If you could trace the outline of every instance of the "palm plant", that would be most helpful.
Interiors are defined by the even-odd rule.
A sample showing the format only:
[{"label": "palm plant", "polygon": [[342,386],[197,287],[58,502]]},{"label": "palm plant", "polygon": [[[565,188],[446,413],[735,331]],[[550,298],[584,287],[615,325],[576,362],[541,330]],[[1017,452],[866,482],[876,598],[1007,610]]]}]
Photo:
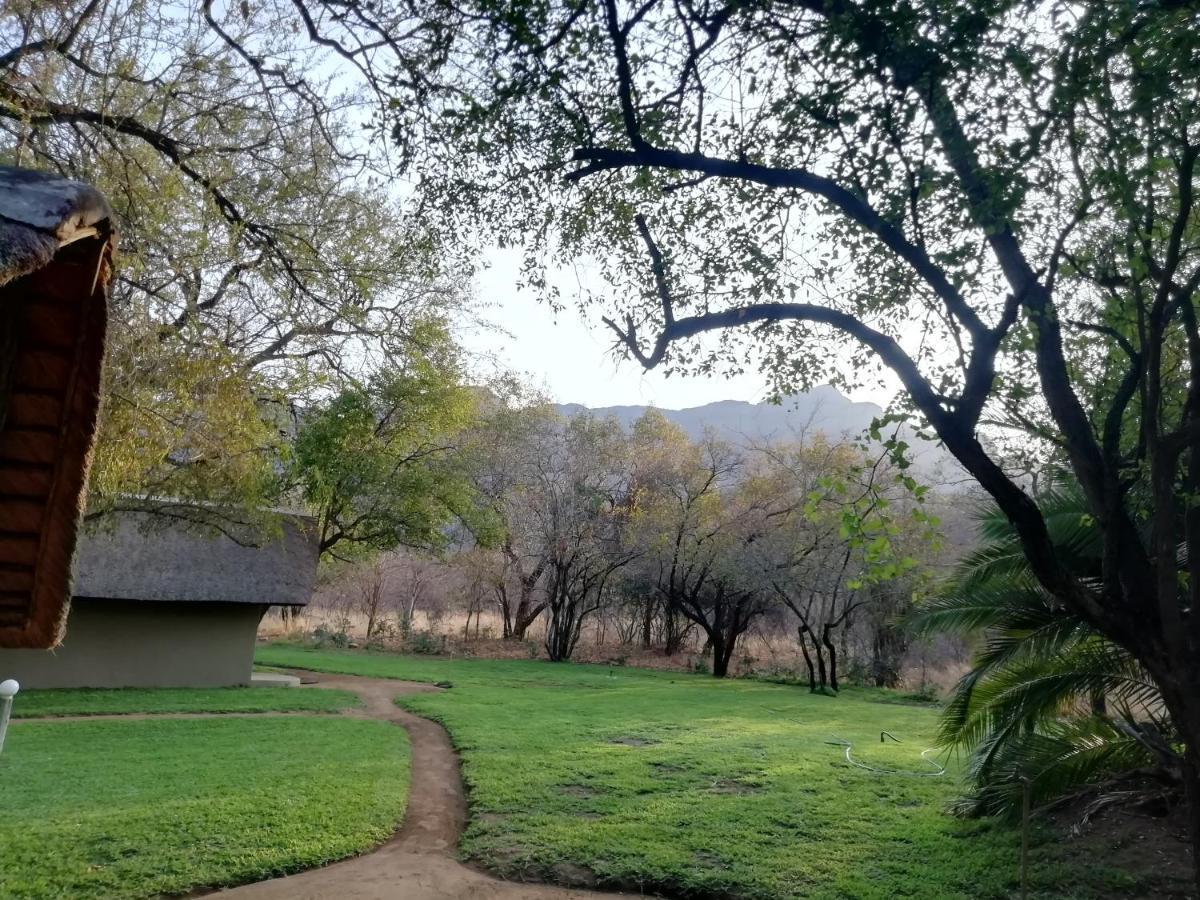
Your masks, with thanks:
[{"label": "palm plant", "polygon": [[[1041,805],[1079,789],[1096,787],[1134,771],[1177,783],[1180,760],[1174,749],[1173,731],[1153,681],[1127,651],[1100,635],[1085,620],[1055,602],[1033,577],[1014,530],[999,511],[991,507],[980,514],[982,547],[962,560],[944,590],[917,609],[910,622],[919,632],[983,633],[971,669],[956,685],[943,713],[939,736],[946,747],[969,751],[970,793],[959,804],[959,812],[981,815],[1019,816],[1026,786],[1034,803]],[[1060,485],[1040,496],[1040,504],[1057,551],[1083,581],[1100,579],[1101,538],[1077,488]]]}]

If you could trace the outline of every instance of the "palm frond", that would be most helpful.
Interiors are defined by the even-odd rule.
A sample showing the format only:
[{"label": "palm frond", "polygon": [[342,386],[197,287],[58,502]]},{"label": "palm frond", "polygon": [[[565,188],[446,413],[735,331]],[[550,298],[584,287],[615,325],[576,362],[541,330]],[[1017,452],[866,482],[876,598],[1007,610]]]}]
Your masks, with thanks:
[{"label": "palm frond", "polygon": [[[918,634],[945,632],[981,635],[970,669],[955,686],[943,710],[939,733],[942,745],[970,751],[969,773],[973,788],[958,809],[975,814],[1018,816],[1027,783],[1033,803],[1042,804],[1069,791],[1107,779],[1124,769],[1162,762],[1166,740],[1146,738],[1170,733],[1170,724],[1162,721],[1161,695],[1153,681],[1128,653],[1093,630],[1082,618],[1058,604],[1036,581],[1013,528],[996,508],[984,511],[979,522],[984,545],[963,559],[942,591],[919,606],[907,624]],[[1038,498],[1057,555],[1084,584],[1099,580],[1102,538],[1077,487],[1059,484]],[[1124,719],[1115,719],[1102,712],[1108,708],[1119,709]]]}]

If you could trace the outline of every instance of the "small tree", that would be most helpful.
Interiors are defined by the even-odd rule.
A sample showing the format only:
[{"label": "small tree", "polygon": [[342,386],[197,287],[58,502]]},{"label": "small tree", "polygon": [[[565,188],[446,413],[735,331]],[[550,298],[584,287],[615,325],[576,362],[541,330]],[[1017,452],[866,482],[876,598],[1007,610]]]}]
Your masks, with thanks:
[{"label": "small tree", "polygon": [[395,363],[364,385],[346,389],[303,418],[289,472],[290,480],[317,514],[321,554],[345,557],[356,552],[389,550],[399,546],[438,548],[447,542],[446,526],[458,512],[470,509],[469,485],[454,458],[455,443],[473,408],[471,394],[461,386],[457,350],[441,323],[428,323],[428,339],[421,354]]},{"label": "small tree", "polygon": [[369,640],[376,635],[376,630],[387,614],[394,598],[390,595],[385,562],[379,558],[371,562],[363,564],[359,567],[355,578],[358,602],[357,606],[359,613],[366,618],[366,639]]},{"label": "small tree", "polygon": [[578,642],[584,622],[604,604],[611,577],[637,556],[623,541],[628,514],[628,460],[626,439],[617,421],[578,416],[568,421],[558,434],[553,450],[543,458],[536,483],[537,504],[532,511],[539,524],[548,559],[546,601],[549,618],[545,645],[552,661],[568,660]]}]

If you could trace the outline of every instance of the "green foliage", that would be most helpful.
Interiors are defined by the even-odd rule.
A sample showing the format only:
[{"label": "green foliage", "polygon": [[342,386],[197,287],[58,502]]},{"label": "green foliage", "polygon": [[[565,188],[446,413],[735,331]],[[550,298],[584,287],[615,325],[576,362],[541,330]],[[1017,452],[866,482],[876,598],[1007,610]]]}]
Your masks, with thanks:
[{"label": "green foliage", "polygon": [[304,418],[296,439],[289,476],[318,518],[322,551],[342,558],[401,546],[439,548],[446,543],[446,526],[457,511],[471,509],[469,481],[454,456],[455,442],[475,410],[472,394],[461,383],[461,365],[457,348],[442,322],[426,322],[418,350],[405,358],[398,358],[364,384],[347,387]]},{"label": "green foliage", "polygon": [[327,67],[333,50],[311,45],[291,3],[209,4],[185,14],[141,0],[44,4],[19,0],[5,5],[0,21],[6,50],[0,69],[6,92],[0,104],[0,162],[56,171],[97,186],[111,203],[120,237],[109,324],[109,358],[90,498],[93,512],[167,497],[243,510],[272,502],[277,459],[284,454],[289,410],[363,375],[374,360],[403,354],[421,338],[419,322],[463,308],[464,294],[450,255],[378,179],[379,147],[361,139],[362,93]]},{"label": "green foliage", "polygon": [[0,895],[17,900],[52,898],[142,898],[257,880],[318,865],[362,851],[388,837],[403,814],[408,776],[407,743],[403,731],[387,723],[328,717],[40,723],[16,721],[11,725],[0,767],[4,790],[4,815],[0,817],[0,840],[5,848],[0,873]]},{"label": "green foliage", "polygon": [[272,392],[266,379],[246,369],[242,361],[222,341],[204,334],[191,343],[163,339],[153,314],[134,298],[119,308],[125,319],[111,328],[97,443],[90,476],[89,515],[96,516],[116,506],[155,508],[166,498],[179,503],[203,503],[234,510],[266,506],[275,499],[278,486],[273,463],[284,450],[281,434],[258,399]]},{"label": "green foliage", "polygon": [[335,629],[321,623],[314,629],[311,636],[313,644],[318,647],[331,646],[338,648],[345,648],[349,642],[349,634],[343,629]]},{"label": "green foliage", "polygon": [[439,654],[444,647],[444,639],[429,631],[420,631],[411,635],[406,641],[406,646],[410,652],[420,654]]},{"label": "green foliage", "polygon": [[[919,752],[936,740],[937,712],[926,707],[877,703],[880,692],[847,688],[836,701],[804,690],[749,680],[726,681],[674,672],[515,660],[468,660],[345,652],[320,652],[272,644],[257,651],[259,660],[273,664],[431,682],[450,679],[454,690],[402,698],[404,707],[444,722],[461,754],[473,811],[461,848],[467,858],[513,878],[562,880],[579,865],[593,871],[603,885],[638,885],[673,896],[716,896],[766,900],[891,900],[896,897],[1005,900],[1017,893],[1019,832],[990,821],[967,822],[947,815],[944,808],[960,788],[954,761],[946,778],[881,777],[846,765],[840,748],[826,744],[833,735],[853,742],[856,757],[881,768],[920,771]],[[1080,858],[1074,846],[1038,829],[1031,854],[1033,897],[1043,900],[1105,896],[1106,889],[1144,895],[1147,882]],[[904,743],[879,743],[881,728],[893,732]]]},{"label": "green foliage", "polygon": [[[968,813],[1015,816],[1020,814],[1024,780],[1029,780],[1032,801],[1043,804],[1073,789],[1100,782],[1128,769],[1159,764],[1170,757],[1170,723],[1162,718],[1160,690],[1126,650],[1103,638],[1077,614],[1057,603],[1034,579],[1012,526],[993,508],[979,519],[984,545],[959,563],[954,579],[941,594],[924,602],[910,621],[921,632],[983,633],[969,672],[959,682],[945,705],[939,739],[946,745],[969,750],[972,792],[959,806]],[[1057,487],[1042,496],[1042,509],[1057,553],[1080,578],[1099,577],[1100,534],[1076,487]],[[1101,697],[1116,716],[1091,711]]]}]

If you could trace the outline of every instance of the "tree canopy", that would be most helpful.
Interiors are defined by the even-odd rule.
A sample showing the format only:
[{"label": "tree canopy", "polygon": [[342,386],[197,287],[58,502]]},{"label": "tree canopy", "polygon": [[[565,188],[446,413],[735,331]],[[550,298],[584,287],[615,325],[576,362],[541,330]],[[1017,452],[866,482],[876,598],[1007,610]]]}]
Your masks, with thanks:
[{"label": "tree canopy", "polygon": [[17,1],[0,15],[0,159],[14,164],[49,169],[95,184],[110,197],[121,231],[121,263],[114,286],[106,396],[90,502],[93,516],[116,504],[152,505],[160,497],[217,502],[224,507],[251,507],[270,501],[277,460],[284,451],[295,405],[307,405],[406,355],[431,321],[446,320],[466,303],[462,280],[448,254],[390,189],[386,159],[363,127],[377,111],[379,98],[329,62],[348,58],[316,42],[291,2],[162,5],[133,0],[46,3]]},{"label": "tree canopy", "polygon": [[[602,302],[618,345],[644,366],[738,369],[754,358],[782,385],[855,380],[869,358],[902,382],[908,402],[1012,522],[1039,583],[1138,659],[1153,674],[1191,751],[1190,786],[1200,836],[1200,508],[1186,501],[1200,489],[1200,333],[1194,304],[1200,283],[1200,232],[1195,205],[1200,40],[1194,3],[1074,3],[1051,0],[910,0],[898,4],[849,0],[513,2],[411,6],[426,28],[401,53],[397,131],[431,201],[440,204],[449,228],[482,227],[501,241],[525,243],[534,275],[549,261],[591,256],[607,278],[583,299]],[[1103,536],[1102,578],[1081,581],[1058,556],[1036,503],[979,433],[990,421],[1017,427],[1043,457],[1070,469]],[[1187,545],[1188,578],[1176,570],[1181,543]],[[1139,528],[1139,508],[1153,509],[1149,529]],[[705,333],[720,335],[715,349],[696,340]]]}]

